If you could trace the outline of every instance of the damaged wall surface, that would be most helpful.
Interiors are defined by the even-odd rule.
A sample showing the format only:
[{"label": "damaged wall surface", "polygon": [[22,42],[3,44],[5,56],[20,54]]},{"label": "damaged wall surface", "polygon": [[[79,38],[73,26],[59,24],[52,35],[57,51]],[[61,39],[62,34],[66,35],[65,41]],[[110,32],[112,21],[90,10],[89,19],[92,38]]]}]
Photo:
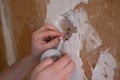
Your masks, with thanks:
[{"label": "damaged wall surface", "polygon": [[[45,23],[49,23],[55,25],[61,32],[63,31],[60,25],[60,22],[63,17],[65,17],[71,21],[76,29],[77,29],[77,32],[73,33],[72,34],[69,40],[65,41],[66,42],[62,45],[61,52],[63,52],[68,53],[76,64],[76,68],[71,79],[72,80],[119,80],[120,78],[119,73],[120,75],[120,44],[119,46],[120,40],[119,32],[120,28],[120,22],[119,24],[120,18],[120,11],[119,9],[120,5],[120,1],[118,0],[5,0],[7,1],[1,0],[2,2],[1,13],[0,31],[1,29],[0,36],[0,46],[1,44],[0,53],[0,60],[0,66],[1,64],[0,70],[4,69],[4,68],[9,66],[29,53],[30,49],[31,36],[32,32],[39,28]],[[10,56],[8,53],[11,52]],[[6,41],[9,40],[10,42]],[[1,14],[4,13],[4,15]],[[7,26],[4,25],[6,24]],[[10,37],[5,37],[8,36]]]}]

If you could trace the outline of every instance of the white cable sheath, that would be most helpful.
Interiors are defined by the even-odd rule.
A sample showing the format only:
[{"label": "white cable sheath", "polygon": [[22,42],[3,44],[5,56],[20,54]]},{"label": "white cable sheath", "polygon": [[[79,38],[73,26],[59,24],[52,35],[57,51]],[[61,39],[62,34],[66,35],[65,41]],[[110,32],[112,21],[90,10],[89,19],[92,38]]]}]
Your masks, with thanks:
[{"label": "white cable sheath", "polygon": [[42,61],[46,58],[52,57],[53,56],[60,57],[62,54],[59,52],[62,46],[63,42],[63,40],[61,36],[60,38],[60,42],[57,49],[50,49],[44,52],[42,56],[41,57],[40,61]]}]

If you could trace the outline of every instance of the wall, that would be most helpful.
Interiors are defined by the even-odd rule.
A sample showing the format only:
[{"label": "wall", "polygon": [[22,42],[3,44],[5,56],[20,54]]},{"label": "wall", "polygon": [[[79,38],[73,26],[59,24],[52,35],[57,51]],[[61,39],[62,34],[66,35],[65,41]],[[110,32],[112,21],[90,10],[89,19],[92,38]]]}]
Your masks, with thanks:
[{"label": "wall", "polygon": [[[95,50],[89,53],[85,52],[87,51],[83,49],[81,52],[81,59],[83,59],[83,62],[86,63],[85,58],[86,60],[86,56],[85,55],[92,53],[94,53],[89,56],[91,56],[91,60],[96,66],[98,59],[98,54],[101,49],[104,50],[108,48],[112,49],[111,51],[112,53],[110,54],[114,55],[114,57],[117,63],[117,68],[115,69],[114,80],[119,80],[120,78],[119,76],[120,72],[120,45],[119,47],[120,39],[119,33],[120,27],[120,22],[119,24],[120,18],[120,11],[119,9],[120,5],[120,1],[118,0],[89,0],[88,3],[88,4],[83,3],[83,2],[78,4],[75,8],[76,9],[80,9],[81,7],[86,11],[88,16],[89,22],[92,26],[95,31],[99,34],[99,36],[102,41],[102,46],[101,46]],[[41,26],[44,22],[46,18],[47,12],[47,8],[48,4],[52,1],[46,0],[8,0],[8,1],[10,12],[12,26],[10,30],[12,31],[14,43],[15,53],[14,52],[17,61],[18,60],[22,58],[24,56],[28,54],[29,54],[30,48],[31,35],[33,31],[34,31]],[[0,49],[0,66],[1,64],[0,69],[1,70],[8,66],[7,65],[6,51],[5,45],[4,38],[2,31],[0,31],[0,45],[2,46]],[[84,64],[85,73],[89,80],[91,80],[91,72],[88,66],[89,66],[88,64]],[[0,30],[2,30],[2,26],[1,25]],[[115,54],[113,54],[113,52],[115,49]],[[94,61],[96,62],[93,62]]]}]

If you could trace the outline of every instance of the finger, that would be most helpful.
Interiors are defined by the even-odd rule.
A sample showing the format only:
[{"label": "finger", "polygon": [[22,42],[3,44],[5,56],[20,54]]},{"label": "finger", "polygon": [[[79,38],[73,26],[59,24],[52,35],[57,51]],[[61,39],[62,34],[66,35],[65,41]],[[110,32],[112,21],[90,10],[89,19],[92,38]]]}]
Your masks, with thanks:
[{"label": "finger", "polygon": [[58,38],[56,38],[45,44],[47,45],[43,46],[46,48],[44,49],[50,49],[57,46],[60,42],[59,36]]},{"label": "finger", "polygon": [[62,72],[59,72],[59,75],[63,77],[62,78],[61,80],[70,80],[73,74],[74,73],[68,73],[66,74]]},{"label": "finger", "polygon": [[36,66],[34,71],[38,72],[42,71],[42,70],[50,65],[54,62],[54,60],[50,58],[48,58],[46,59]]},{"label": "finger", "polygon": [[65,80],[70,80],[72,76],[73,73],[71,73],[65,74],[61,73],[62,76],[65,76]]},{"label": "finger", "polygon": [[72,60],[70,63],[63,68],[64,69],[60,71],[60,75],[63,76],[65,76],[65,80],[69,80],[71,77],[73,73],[75,66],[74,62]]},{"label": "finger", "polygon": [[36,40],[43,40],[43,41],[47,39],[49,37],[53,38],[51,37],[57,37],[64,36],[64,34],[60,32],[56,31],[47,31],[45,32],[37,33],[33,33],[33,34],[32,38]]},{"label": "finger", "polygon": [[45,24],[44,26],[40,28],[40,31],[47,31],[48,30],[59,31],[57,28],[50,24]]},{"label": "finger", "polygon": [[63,33],[56,31],[45,31],[47,32],[43,32],[39,35],[38,35],[40,39],[42,39],[50,37],[59,37],[65,35]]},{"label": "finger", "polygon": [[67,65],[68,65],[71,60],[69,56],[67,55],[65,55],[62,57],[57,61],[53,64],[52,63],[52,67],[53,67],[58,71],[64,70],[62,69]]},{"label": "finger", "polygon": [[55,31],[59,31],[57,28],[50,24],[45,24],[45,25],[40,28],[41,29],[36,30],[33,34],[38,34],[44,31],[50,30]]},{"label": "finger", "polygon": [[67,74],[73,72],[73,71],[75,67],[75,64],[72,60],[68,65],[63,68],[64,69],[60,71],[64,73],[62,74]]}]

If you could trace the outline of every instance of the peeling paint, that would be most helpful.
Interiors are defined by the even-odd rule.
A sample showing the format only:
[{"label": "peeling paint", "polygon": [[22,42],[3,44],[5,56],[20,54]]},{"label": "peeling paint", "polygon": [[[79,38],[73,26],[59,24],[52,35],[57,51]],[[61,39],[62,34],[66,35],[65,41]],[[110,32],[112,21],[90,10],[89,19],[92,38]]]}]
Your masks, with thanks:
[{"label": "peeling paint", "polygon": [[57,17],[63,13],[71,9],[73,10],[75,6],[81,2],[86,3],[87,5],[88,1],[89,0],[50,0],[50,2],[47,6],[47,13],[46,18],[46,22],[50,22],[51,24],[51,21],[55,20],[56,18]]},{"label": "peeling paint", "polygon": [[[82,8],[75,10],[74,11],[75,6],[81,2],[88,4],[88,0],[61,0],[51,0],[49,4],[47,5],[47,9],[46,22],[54,25],[62,32],[63,32],[61,26],[60,27],[60,22],[63,18],[63,16],[67,17],[73,24],[77,29],[77,32],[72,34],[71,38],[64,43],[62,49],[61,47],[61,52],[64,52],[70,55],[74,62],[75,62],[76,66],[75,71],[73,73],[71,80],[88,80],[84,73],[84,70],[82,68],[83,63],[81,58],[80,55],[80,50],[82,50],[84,45],[84,41],[86,42],[85,49],[86,47],[86,52],[90,52],[94,50],[102,45],[102,41],[99,36],[97,32],[95,31],[93,27],[90,23],[88,17],[87,12]],[[99,60],[93,71],[92,66],[91,68],[93,76],[92,75],[92,80],[113,80],[115,64],[116,63],[113,56],[112,58],[111,55],[106,51],[103,52],[106,54],[102,54],[102,51],[99,59]],[[107,60],[107,64],[112,67],[110,71],[109,72],[110,67],[105,66],[105,69],[107,69],[102,71],[106,72],[105,74],[101,74],[99,71],[99,68],[96,68],[103,65],[102,61],[103,62],[105,61]],[[113,64],[114,62],[114,66],[110,65],[112,64],[108,62],[110,61],[111,59]],[[108,56],[108,59],[103,60],[106,56]],[[104,79],[102,78],[103,76],[108,79]],[[101,66],[100,69],[102,69]],[[98,74],[98,76],[95,75]]]},{"label": "peeling paint", "polygon": [[117,65],[115,60],[114,57],[110,54],[109,49],[104,50],[106,51],[101,51],[101,53],[97,64],[94,70],[93,69],[93,73],[92,80],[113,80],[114,70],[115,69]]}]

